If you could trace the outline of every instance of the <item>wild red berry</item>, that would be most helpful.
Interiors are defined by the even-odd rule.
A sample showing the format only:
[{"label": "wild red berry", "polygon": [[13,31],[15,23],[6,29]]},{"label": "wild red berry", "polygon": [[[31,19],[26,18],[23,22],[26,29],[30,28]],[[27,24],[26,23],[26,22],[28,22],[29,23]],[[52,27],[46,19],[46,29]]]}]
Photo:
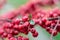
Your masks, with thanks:
[{"label": "wild red berry", "polygon": [[18,19],[13,20],[13,22],[11,23],[15,24],[19,24],[20,23],[20,19],[16,18]]},{"label": "wild red berry", "polygon": [[0,26],[0,34],[1,36],[4,32],[4,31]]},{"label": "wild red berry", "polygon": [[15,30],[14,29],[13,35],[18,35],[19,31]]},{"label": "wild red berry", "polygon": [[29,20],[30,19],[26,16],[25,15],[22,19],[24,22]]},{"label": "wild red berry", "polygon": [[18,40],[22,40],[22,38],[24,37],[20,36],[19,35]]},{"label": "wild red berry", "polygon": [[7,33],[3,33],[2,37],[7,37],[8,34]]},{"label": "wild red berry", "polygon": [[30,40],[28,38],[24,38],[23,36],[22,40]]},{"label": "wild red berry", "polygon": [[16,38],[12,37],[8,40],[18,40]]},{"label": "wild red berry", "polygon": [[31,30],[30,28],[31,33],[35,33],[36,31],[35,27],[34,29],[33,27]]},{"label": "wild red berry", "polygon": [[14,37],[13,36],[12,34],[8,34],[7,37],[8,38]]},{"label": "wild red berry", "polygon": [[19,25],[15,24],[13,27],[14,29],[18,29]]},{"label": "wild red berry", "polygon": [[23,25],[23,26],[27,26],[27,27],[31,24],[29,22],[25,22]]},{"label": "wild red berry", "polygon": [[53,36],[55,36],[59,33],[55,30],[53,34]]},{"label": "wild red berry", "polygon": [[46,27],[46,31],[49,31],[50,29],[50,27]]},{"label": "wild red berry", "polygon": [[32,34],[34,36],[32,37],[37,37],[38,36],[38,32],[36,32]]}]

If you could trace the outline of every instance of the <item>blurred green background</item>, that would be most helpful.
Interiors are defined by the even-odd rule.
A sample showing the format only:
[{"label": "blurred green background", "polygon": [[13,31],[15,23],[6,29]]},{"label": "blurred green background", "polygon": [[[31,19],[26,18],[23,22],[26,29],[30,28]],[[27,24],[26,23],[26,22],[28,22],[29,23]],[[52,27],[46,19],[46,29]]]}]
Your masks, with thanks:
[{"label": "blurred green background", "polygon": [[[30,0],[7,0],[7,2],[4,7],[0,10],[0,14],[3,14],[11,10],[13,10],[19,7],[29,1]],[[30,40],[50,40],[50,34],[49,33],[45,31],[46,30],[36,25],[35,27],[36,29],[39,33],[38,37],[34,38],[34,36],[33,38],[30,32],[28,35],[26,36],[28,36]],[[53,36],[53,40],[60,40],[60,34],[58,32],[58,35],[54,37]],[[22,34],[21,33],[21,35],[22,35]]]}]

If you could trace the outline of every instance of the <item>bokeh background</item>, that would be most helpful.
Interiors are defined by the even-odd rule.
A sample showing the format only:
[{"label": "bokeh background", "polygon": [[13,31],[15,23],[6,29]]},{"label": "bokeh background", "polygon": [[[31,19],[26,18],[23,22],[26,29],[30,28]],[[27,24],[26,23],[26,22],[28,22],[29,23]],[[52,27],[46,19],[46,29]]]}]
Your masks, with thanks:
[{"label": "bokeh background", "polygon": [[[22,5],[23,5],[30,0],[7,0],[7,2],[4,6],[0,11],[0,15],[10,11],[16,9]],[[35,27],[39,34],[38,37],[34,38],[34,36],[33,38],[30,32],[28,35],[26,36],[28,36],[30,40],[50,40],[50,34],[46,31],[44,31],[46,30],[40,27],[41,26],[36,25]],[[60,33],[58,33],[58,35],[54,37],[53,36],[53,40],[60,40]],[[50,8],[51,7],[47,7],[46,5],[46,9]],[[27,35],[20,34],[20,35],[25,36]],[[60,6],[59,3],[58,5],[54,5],[56,6]]]}]

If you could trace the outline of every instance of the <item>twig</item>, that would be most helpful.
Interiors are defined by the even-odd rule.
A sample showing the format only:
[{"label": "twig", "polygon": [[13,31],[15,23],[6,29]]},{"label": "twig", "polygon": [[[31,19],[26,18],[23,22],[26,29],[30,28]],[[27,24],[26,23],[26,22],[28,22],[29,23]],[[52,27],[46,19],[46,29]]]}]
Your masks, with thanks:
[{"label": "twig", "polygon": [[59,20],[60,18],[60,17],[56,17],[52,18],[48,18],[47,20],[51,21],[54,20]]},{"label": "twig", "polygon": [[53,37],[54,29],[55,31],[59,23],[59,20],[58,20],[56,25],[53,30],[51,35],[50,40],[53,40]]},{"label": "twig", "polygon": [[13,21],[9,19],[0,19],[0,21],[4,21],[11,22]]}]

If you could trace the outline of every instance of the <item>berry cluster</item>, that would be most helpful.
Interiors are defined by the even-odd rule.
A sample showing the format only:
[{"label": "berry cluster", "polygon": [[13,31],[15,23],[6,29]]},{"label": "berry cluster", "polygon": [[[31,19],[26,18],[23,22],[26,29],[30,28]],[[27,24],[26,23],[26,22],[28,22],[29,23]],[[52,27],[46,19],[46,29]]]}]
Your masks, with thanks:
[{"label": "berry cluster", "polygon": [[[13,37],[17,35],[20,33],[23,33],[27,35],[30,31],[31,32],[33,37],[37,37],[38,35],[38,33],[34,27],[35,25],[35,23],[33,24],[29,21],[33,21],[34,23],[34,21],[28,18],[30,16],[25,16],[20,19],[16,18],[18,19],[12,19],[14,20],[7,19],[3,20],[3,19],[0,21],[5,21],[5,22],[1,28],[0,26],[0,35],[2,38],[6,38],[6,36],[9,40],[12,36]],[[14,39],[15,38],[13,38],[13,39]],[[12,40],[12,39],[11,38],[11,40]],[[23,40],[23,39],[22,38],[22,40]],[[24,38],[24,40],[25,40],[25,39]],[[27,40],[27,39],[26,38],[26,40]]]},{"label": "berry cluster", "polygon": [[[24,5],[20,8],[17,10],[11,11],[13,12],[8,12],[8,13],[3,15],[3,16],[0,17],[0,25],[3,27],[0,27],[0,37],[4,38],[8,38],[10,40],[30,40],[27,38],[22,36],[14,37],[21,33],[25,34],[26,35],[30,32],[31,32],[33,37],[37,37],[38,35],[38,33],[34,27],[36,25],[38,25],[45,29],[46,29],[47,33],[48,31],[50,35],[51,33],[52,36],[56,36],[59,31],[60,33],[60,26],[59,28],[60,23],[59,25],[60,20],[59,22],[60,17],[59,19],[60,13],[60,9],[55,9],[51,11],[46,11],[42,9],[39,7],[38,6],[38,5],[42,6],[40,5],[49,5],[54,4],[54,1],[53,0],[49,1],[51,0],[45,1],[47,0],[43,1],[38,1],[34,2],[36,1],[32,2],[27,3],[29,4]],[[22,18],[16,18],[20,16]]]}]

